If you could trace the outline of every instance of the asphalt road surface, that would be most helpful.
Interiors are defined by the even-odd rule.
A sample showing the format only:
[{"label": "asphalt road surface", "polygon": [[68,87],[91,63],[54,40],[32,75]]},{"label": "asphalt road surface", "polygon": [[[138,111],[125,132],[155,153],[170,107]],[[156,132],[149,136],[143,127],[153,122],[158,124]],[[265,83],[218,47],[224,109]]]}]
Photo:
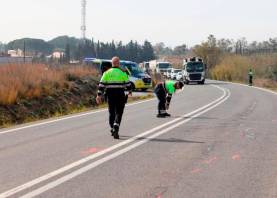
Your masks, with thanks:
[{"label": "asphalt road surface", "polygon": [[109,128],[107,122],[107,110],[103,110],[68,116],[60,119],[52,119],[2,130],[0,132],[0,197],[32,197],[59,198],[63,197],[78,198],[137,198],[187,198],[277,198],[277,94],[262,90],[245,86],[220,82],[210,81],[205,85],[192,85],[186,86],[183,92],[174,95],[170,109],[171,118],[161,119],[156,118],[156,99],[131,104],[126,107],[120,133],[122,139],[114,140],[110,135]]}]

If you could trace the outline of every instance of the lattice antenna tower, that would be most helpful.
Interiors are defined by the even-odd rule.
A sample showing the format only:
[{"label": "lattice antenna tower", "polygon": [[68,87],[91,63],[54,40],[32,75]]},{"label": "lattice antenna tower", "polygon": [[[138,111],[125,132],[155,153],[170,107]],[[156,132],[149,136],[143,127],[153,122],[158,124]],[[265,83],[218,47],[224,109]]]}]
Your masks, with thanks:
[{"label": "lattice antenna tower", "polygon": [[81,8],[82,6],[81,13],[81,22],[82,26],[81,24],[81,29],[82,39],[85,40],[86,38],[86,7],[87,1],[85,0],[81,0]]}]

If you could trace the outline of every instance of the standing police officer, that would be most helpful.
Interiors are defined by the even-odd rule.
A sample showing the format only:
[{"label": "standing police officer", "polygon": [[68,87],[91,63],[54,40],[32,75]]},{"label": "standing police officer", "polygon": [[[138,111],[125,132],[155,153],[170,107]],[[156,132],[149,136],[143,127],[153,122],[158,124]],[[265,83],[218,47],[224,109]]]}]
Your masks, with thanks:
[{"label": "standing police officer", "polygon": [[109,114],[109,123],[111,128],[111,132],[114,139],[119,139],[119,128],[121,123],[122,117],[127,99],[128,98],[125,94],[125,92],[126,88],[129,92],[129,96],[130,95],[132,94],[131,89],[132,91],[131,83],[130,83],[128,75],[120,68],[120,60],[117,56],[112,59],[112,68],[111,68],[105,72],[104,73],[100,81],[99,86],[98,95],[96,99],[96,100],[99,105],[102,101],[101,96],[103,96],[104,92],[106,92],[108,102]]},{"label": "standing police officer", "polygon": [[172,96],[176,91],[178,89],[182,89],[184,85],[184,83],[179,81],[175,82],[176,81],[167,80],[167,81],[157,84],[154,91],[159,101],[158,106],[158,112],[157,117],[160,118],[169,117],[172,116],[165,111],[169,109],[169,107]]},{"label": "standing police officer", "polygon": [[249,82],[249,86],[252,86],[253,84],[253,73],[252,69],[250,69],[248,75]]}]

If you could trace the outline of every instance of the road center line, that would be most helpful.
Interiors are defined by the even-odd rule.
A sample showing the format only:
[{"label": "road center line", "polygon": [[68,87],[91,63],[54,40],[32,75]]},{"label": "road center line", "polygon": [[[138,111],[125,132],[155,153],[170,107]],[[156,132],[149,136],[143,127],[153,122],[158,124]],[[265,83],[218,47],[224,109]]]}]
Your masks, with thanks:
[{"label": "road center line", "polygon": [[150,136],[145,139],[139,141],[111,154],[92,163],[73,172],[43,186],[22,196],[21,198],[31,198],[39,195],[64,183],[88,171],[102,164],[128,152],[150,141],[155,138],[164,134],[172,130],[173,129],[178,127],[207,112],[215,108],[224,102],[229,98],[231,94],[229,90],[228,91],[227,97],[226,97],[217,103],[203,110],[192,116],[191,117],[176,123],[173,125],[165,129]]},{"label": "road center line", "polygon": [[29,188],[42,182],[54,177],[67,171],[71,169],[81,165],[89,161],[99,157],[119,148],[126,145],[131,143],[142,137],[146,136],[152,133],[165,127],[181,120],[185,118],[193,115],[206,109],[215,104],[216,104],[224,99],[228,93],[222,88],[218,86],[214,85],[211,85],[223,91],[223,95],[217,99],[210,103],[204,106],[199,108],[194,111],[180,117],[159,126],[149,130],[143,133],[129,139],[117,144],[97,153],[94,154],[75,162],[63,167],[59,169],[42,176],[24,184],[7,191],[0,194],[0,198],[2,198],[10,196]]}]

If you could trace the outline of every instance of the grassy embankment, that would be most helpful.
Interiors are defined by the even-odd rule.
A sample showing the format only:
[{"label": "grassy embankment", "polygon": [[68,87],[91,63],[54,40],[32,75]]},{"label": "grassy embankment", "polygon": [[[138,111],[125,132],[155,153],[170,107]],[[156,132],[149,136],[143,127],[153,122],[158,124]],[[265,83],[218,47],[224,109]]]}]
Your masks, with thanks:
[{"label": "grassy embankment", "polygon": [[242,56],[236,55],[227,55],[222,57],[219,64],[209,71],[209,74],[212,79],[219,80],[227,81],[236,82],[247,84],[248,82],[248,72],[251,67],[254,72],[254,86],[268,88],[273,90],[277,90],[277,54],[266,55],[261,55]]},{"label": "grassy embankment", "polygon": [[[88,67],[80,66],[72,66],[50,67],[40,64],[25,64],[20,65],[14,64],[8,65],[0,65],[0,72],[1,76],[0,81],[0,128],[14,124],[19,124],[37,120],[49,118],[55,116],[59,116],[103,107],[106,105],[97,106],[95,102],[95,98],[97,90],[98,79],[98,75],[96,71]],[[151,96],[143,96],[141,97],[133,97],[129,100],[131,101],[148,98]]]}]

